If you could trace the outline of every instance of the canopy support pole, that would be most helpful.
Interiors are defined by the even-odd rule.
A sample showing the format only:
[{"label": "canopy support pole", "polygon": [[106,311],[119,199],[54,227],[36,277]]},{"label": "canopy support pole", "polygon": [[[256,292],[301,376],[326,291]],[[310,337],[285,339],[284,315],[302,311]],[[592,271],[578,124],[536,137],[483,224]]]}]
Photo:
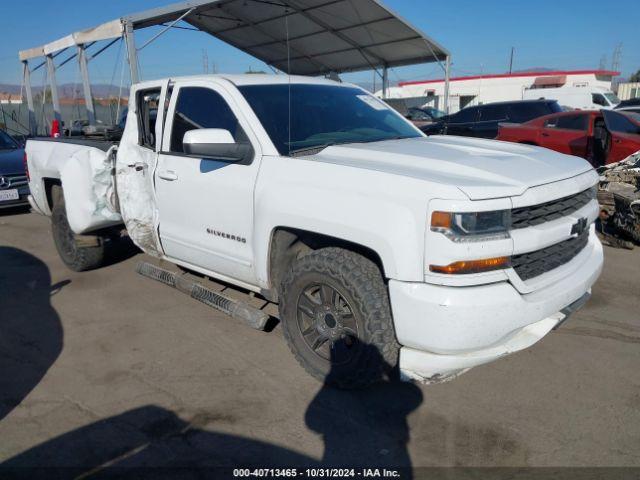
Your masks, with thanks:
[{"label": "canopy support pole", "polygon": [[29,134],[34,137],[37,133],[37,127],[35,119],[35,112],[33,98],[30,76],[30,71],[28,61],[24,59],[23,64],[23,79],[25,87],[26,94],[28,107],[28,116]]},{"label": "canopy support pole", "polygon": [[382,83],[382,98],[386,100],[388,93],[388,68],[385,64],[383,68]]},{"label": "canopy support pole", "polygon": [[126,44],[128,57],[128,61],[130,69],[131,84],[139,83],[140,80],[138,68],[138,63],[137,52],[135,44],[134,30],[132,22],[127,21],[124,26],[124,33]]},{"label": "canopy support pole", "polygon": [[450,55],[447,55],[445,63],[445,74],[444,97],[444,109],[445,113],[449,114],[449,95],[450,79],[451,59]]},{"label": "canopy support pole", "polygon": [[194,11],[196,7],[193,7],[178,18],[169,24],[165,26],[165,28],[150,39],[141,46],[138,50],[141,51],[147,46],[169,30],[173,27],[179,22],[184,19]]},{"label": "canopy support pole", "polygon": [[82,78],[84,96],[87,115],[87,118],[90,125],[94,125],[96,123],[95,110],[92,95],[86,55],[85,45],[78,45],[78,58],[79,66]]},{"label": "canopy support pole", "polygon": [[56,70],[53,59],[53,55],[47,55],[46,58],[47,65],[51,91],[52,101],[54,113],[54,119],[60,121],[61,121],[61,112],[58,94],[56,78]]}]

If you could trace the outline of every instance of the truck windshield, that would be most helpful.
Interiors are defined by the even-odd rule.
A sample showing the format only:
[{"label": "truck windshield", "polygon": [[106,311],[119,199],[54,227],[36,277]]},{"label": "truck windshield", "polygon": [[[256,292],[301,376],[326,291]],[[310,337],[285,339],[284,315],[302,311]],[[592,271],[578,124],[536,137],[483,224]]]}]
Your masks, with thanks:
[{"label": "truck windshield", "polygon": [[611,105],[617,105],[620,103],[620,99],[613,93],[609,93],[604,93],[604,95],[607,99]]},{"label": "truck windshield", "polygon": [[392,139],[420,137],[420,133],[391,108],[381,101],[357,88],[327,85],[297,84],[274,84],[241,86],[239,89],[254,111],[281,155],[292,155],[313,149],[339,144],[373,142]]}]

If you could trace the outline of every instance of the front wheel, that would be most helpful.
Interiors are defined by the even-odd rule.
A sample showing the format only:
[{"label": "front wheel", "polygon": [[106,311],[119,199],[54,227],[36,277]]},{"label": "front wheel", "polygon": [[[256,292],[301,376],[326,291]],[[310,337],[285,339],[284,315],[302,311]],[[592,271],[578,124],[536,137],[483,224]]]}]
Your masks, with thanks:
[{"label": "front wheel", "polygon": [[347,389],[365,387],[380,380],[397,365],[399,346],[396,341],[391,314],[387,289],[379,268],[367,258],[350,251],[337,248],[326,248],[312,252],[295,261],[282,283],[281,290],[280,315],[285,338],[299,363],[314,377],[331,385]]}]

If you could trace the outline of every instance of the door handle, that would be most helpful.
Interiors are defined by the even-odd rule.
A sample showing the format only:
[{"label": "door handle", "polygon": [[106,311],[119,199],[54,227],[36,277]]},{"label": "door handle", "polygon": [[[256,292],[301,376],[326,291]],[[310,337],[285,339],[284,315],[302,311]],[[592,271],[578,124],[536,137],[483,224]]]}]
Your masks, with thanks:
[{"label": "door handle", "polygon": [[548,137],[551,135],[548,133],[544,133],[544,132],[540,135],[544,137]]},{"label": "door handle", "polygon": [[173,181],[178,179],[178,178],[177,174],[173,171],[167,170],[166,171],[162,171],[158,173],[159,178],[169,181]]}]

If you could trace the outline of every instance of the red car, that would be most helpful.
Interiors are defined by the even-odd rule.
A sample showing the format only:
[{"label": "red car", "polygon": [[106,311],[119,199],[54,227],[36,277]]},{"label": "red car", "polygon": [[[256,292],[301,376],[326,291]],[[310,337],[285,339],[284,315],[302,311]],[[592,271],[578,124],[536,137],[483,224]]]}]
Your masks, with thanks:
[{"label": "red car", "polygon": [[621,111],[605,110],[595,111],[577,110],[543,116],[522,124],[500,124],[497,139],[507,141],[542,146],[563,153],[584,157],[595,167],[619,161],[640,150],[640,114]]}]

